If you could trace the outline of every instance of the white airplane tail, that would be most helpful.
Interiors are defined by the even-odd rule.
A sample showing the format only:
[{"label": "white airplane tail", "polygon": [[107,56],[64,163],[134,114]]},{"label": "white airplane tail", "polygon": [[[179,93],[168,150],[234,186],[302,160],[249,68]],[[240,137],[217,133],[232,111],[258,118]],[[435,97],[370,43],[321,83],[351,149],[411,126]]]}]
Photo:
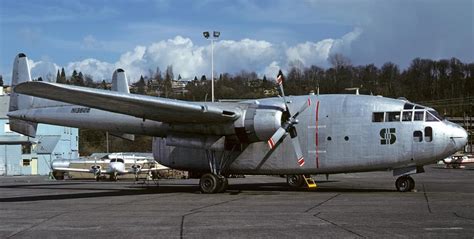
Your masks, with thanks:
[{"label": "white airplane tail", "polygon": [[[27,81],[31,81],[31,77],[28,59],[25,54],[21,53],[15,57],[13,66],[12,79],[12,83],[11,85],[13,90],[19,84]],[[35,137],[36,135],[37,123],[23,120],[10,118],[9,122],[11,130],[31,137]],[[16,93],[13,91],[11,94],[10,99],[9,112],[20,110],[28,109],[32,107],[33,103],[33,97]]]},{"label": "white airplane tail", "polygon": [[112,91],[115,91],[125,93],[130,93],[129,89],[128,80],[127,78],[124,70],[119,68],[120,69],[115,70],[112,77]]},{"label": "white airplane tail", "polygon": [[[130,94],[128,93],[130,93],[127,77],[124,70],[120,68],[113,72],[112,81],[112,85],[111,90],[113,91]],[[112,135],[126,140],[133,141],[135,140],[135,135],[116,132],[108,132]]]}]

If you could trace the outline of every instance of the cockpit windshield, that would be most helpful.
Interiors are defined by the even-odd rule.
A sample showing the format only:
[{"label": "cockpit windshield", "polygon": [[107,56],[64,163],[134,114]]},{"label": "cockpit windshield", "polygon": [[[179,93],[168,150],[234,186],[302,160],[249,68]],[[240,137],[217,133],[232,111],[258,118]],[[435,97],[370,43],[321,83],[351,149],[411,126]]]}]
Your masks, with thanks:
[{"label": "cockpit windshield", "polygon": [[124,163],[124,160],[120,158],[113,158],[115,159],[111,159],[110,162],[117,162]]},{"label": "cockpit windshield", "polygon": [[416,109],[416,105],[413,109],[407,110],[388,112],[373,112],[372,118],[372,122],[402,122],[421,121],[432,122],[445,121],[444,117],[434,110],[424,110]]},{"label": "cockpit windshield", "polygon": [[443,121],[444,119],[444,117],[442,116],[437,112],[433,110],[431,110],[427,112],[426,117],[426,121]]}]

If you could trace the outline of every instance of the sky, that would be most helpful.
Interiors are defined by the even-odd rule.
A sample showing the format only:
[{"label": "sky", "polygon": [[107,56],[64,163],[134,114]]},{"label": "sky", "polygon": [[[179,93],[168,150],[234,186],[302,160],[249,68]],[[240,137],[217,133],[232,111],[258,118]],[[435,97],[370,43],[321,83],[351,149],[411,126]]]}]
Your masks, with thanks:
[{"label": "sky", "polygon": [[198,0],[30,0],[0,0],[0,72],[6,82],[10,81],[14,56],[21,52],[28,56],[33,77],[55,76],[58,69],[64,67],[68,75],[77,70],[90,75],[97,81],[110,80],[113,71],[117,68],[123,68],[133,83],[142,75],[149,75],[158,67],[163,71],[172,64],[175,76],[181,75],[184,79],[204,75],[211,76],[211,42],[203,37],[202,31],[220,31],[221,35],[214,43],[214,61],[215,73],[237,73],[243,71],[255,71],[261,76],[274,77],[279,69],[287,70],[290,65],[329,67],[328,56],[338,53],[349,58],[354,65],[374,64],[378,66],[390,61],[405,69],[415,57],[441,59],[455,57],[464,62],[474,62],[474,0],[289,0]]}]

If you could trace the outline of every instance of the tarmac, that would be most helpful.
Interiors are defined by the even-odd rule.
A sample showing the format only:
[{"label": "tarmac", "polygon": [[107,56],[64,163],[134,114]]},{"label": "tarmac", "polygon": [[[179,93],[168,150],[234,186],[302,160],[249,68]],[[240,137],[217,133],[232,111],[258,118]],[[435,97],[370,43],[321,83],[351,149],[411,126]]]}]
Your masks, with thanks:
[{"label": "tarmac", "polygon": [[120,181],[116,182],[84,180],[53,181],[44,176],[28,177],[24,176],[0,177],[0,238],[214,238],[474,238],[474,170],[464,169],[446,169],[439,165],[425,166],[426,173],[413,175],[416,185],[414,192],[402,193],[396,191],[394,184],[395,179],[390,172],[379,172],[330,175],[328,182],[323,175],[314,177],[319,187],[315,190],[288,188],[284,178],[272,176],[251,176],[229,180],[230,186],[226,193],[219,194],[200,194],[197,179],[174,180],[159,180],[158,185],[153,182]]}]

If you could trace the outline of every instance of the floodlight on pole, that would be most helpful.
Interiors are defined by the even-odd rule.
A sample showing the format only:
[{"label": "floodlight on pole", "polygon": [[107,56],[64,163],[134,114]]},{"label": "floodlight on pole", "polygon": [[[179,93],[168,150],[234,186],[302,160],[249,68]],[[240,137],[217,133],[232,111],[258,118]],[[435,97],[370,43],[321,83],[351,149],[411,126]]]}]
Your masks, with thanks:
[{"label": "floodlight on pole", "polygon": [[214,42],[220,36],[220,32],[218,31],[213,31],[213,38],[210,38],[210,32],[206,31],[204,33],[203,31],[203,36],[207,39],[211,41],[211,94],[212,102],[216,101],[215,100],[214,93],[214,66],[213,53],[214,49],[213,44],[214,46]]}]

